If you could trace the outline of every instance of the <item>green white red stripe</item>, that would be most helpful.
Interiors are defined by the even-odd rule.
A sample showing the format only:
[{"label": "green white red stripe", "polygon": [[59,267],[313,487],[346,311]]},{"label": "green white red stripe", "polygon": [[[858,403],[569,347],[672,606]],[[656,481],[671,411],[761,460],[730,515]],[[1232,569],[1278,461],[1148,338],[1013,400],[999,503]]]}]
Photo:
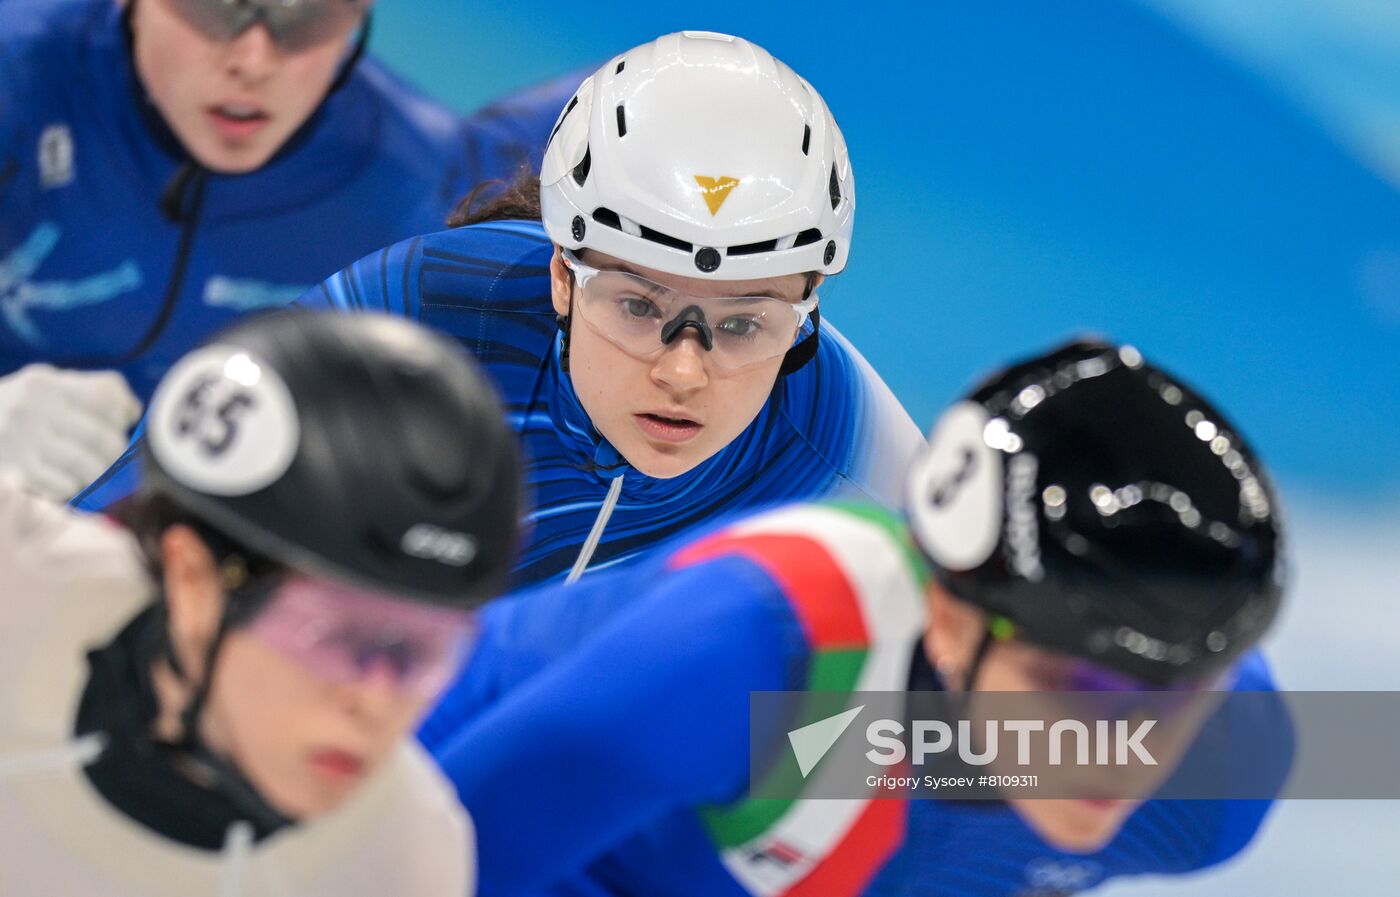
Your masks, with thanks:
[{"label": "green white red stripe", "polygon": [[[875,508],[825,504],[793,506],[751,519],[677,553],[671,566],[686,566],[719,556],[744,556],[765,571],[789,599],[810,645],[806,692],[902,691],[907,685],[909,662],[924,629],[924,566],[910,546],[901,521]],[[747,800],[733,807],[705,809],[702,816],[727,868],[749,891],[760,897],[833,897],[858,893],[898,845],[903,835],[905,803],[891,800],[798,800]],[[808,788],[820,787],[824,769],[819,763],[806,782]]]}]

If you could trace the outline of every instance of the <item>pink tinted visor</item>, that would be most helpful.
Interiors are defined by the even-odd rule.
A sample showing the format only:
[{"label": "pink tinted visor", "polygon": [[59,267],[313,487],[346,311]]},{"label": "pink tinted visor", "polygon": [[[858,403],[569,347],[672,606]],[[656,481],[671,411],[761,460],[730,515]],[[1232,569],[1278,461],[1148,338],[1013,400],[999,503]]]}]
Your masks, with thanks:
[{"label": "pink tinted visor", "polygon": [[267,604],[245,630],[320,678],[340,683],[358,682],[374,675],[388,675],[398,689],[429,698],[446,686],[470,650],[476,631],[474,616],[469,612],[431,606],[322,579],[294,574],[277,586]]},{"label": "pink tinted visor", "polygon": [[1087,699],[1093,694],[1092,703],[1104,709],[1100,712],[1118,716],[1130,716],[1136,704],[1145,699],[1158,715],[1171,715],[1197,705],[1203,693],[1229,688],[1234,678],[1227,672],[1203,678],[1180,681],[1165,685],[1155,684],[1102,666],[1091,661],[1076,658],[1069,661],[1057,690],[1075,692]]}]

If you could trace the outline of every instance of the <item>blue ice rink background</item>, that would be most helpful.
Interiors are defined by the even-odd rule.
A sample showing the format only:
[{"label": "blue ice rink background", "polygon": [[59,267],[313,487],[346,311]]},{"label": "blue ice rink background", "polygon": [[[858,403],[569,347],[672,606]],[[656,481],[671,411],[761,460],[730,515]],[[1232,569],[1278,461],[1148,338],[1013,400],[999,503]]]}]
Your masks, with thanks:
[{"label": "blue ice rink background", "polygon": [[[1292,513],[1296,589],[1269,647],[1283,685],[1296,689],[1400,689],[1400,590],[1393,578],[1400,537],[1400,4],[1386,0],[1197,0],[767,4],[718,0],[688,5],[605,2],[469,3],[464,0],[381,0],[371,47],[419,85],[463,111],[543,78],[595,63],[666,31],[693,28],[736,32],[760,43],[808,78],[827,99],[848,139],[857,175],[857,230],[850,268],[823,290],[823,308],[862,349],[922,425],[988,367],[1085,330],[1133,343],[1222,403],[1273,467]],[[1114,895],[1393,894],[1400,872],[1400,806],[1390,803],[1291,802],[1274,811],[1260,840],[1232,866],[1196,879],[1110,886]]]}]

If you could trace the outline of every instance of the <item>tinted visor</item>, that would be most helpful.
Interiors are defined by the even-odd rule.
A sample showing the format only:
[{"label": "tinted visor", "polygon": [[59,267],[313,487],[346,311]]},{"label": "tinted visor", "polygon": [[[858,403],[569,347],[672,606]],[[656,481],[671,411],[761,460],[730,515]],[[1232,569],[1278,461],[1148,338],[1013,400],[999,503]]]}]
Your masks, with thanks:
[{"label": "tinted visor", "polygon": [[445,686],[469,652],[475,632],[474,618],[468,612],[434,607],[333,582],[294,574],[275,584],[270,599],[247,627],[247,631],[319,678],[337,683],[353,683],[373,675],[386,675],[398,689],[425,698],[434,695]]},{"label": "tinted visor", "polygon": [[285,51],[296,52],[343,37],[358,23],[365,13],[365,5],[359,0],[162,0],[183,20],[211,40],[229,42],[257,23],[264,25],[275,43]]}]

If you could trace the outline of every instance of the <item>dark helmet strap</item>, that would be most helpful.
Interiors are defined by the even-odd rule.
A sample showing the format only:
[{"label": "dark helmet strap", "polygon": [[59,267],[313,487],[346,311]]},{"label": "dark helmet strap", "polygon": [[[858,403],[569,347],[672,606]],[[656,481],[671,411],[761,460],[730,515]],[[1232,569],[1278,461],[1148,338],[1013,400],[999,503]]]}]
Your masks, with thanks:
[{"label": "dark helmet strap", "polygon": [[284,815],[267,803],[237,766],[209,750],[201,740],[183,748],[183,753],[197,763],[211,775],[212,789],[225,798],[252,825],[259,836],[264,836],[295,824],[295,820]]},{"label": "dark helmet strap", "polygon": [[342,88],[356,68],[366,49],[371,31],[372,15],[372,10],[366,10],[362,22],[359,33],[354,46],[348,55],[339,72],[326,93],[327,98]]},{"label": "dark helmet strap", "polygon": [[819,309],[813,309],[810,316],[814,328],[811,333],[787,352],[779,371],[779,376],[786,376],[796,372],[802,368],[814,358],[818,350],[820,326],[820,314]]},{"label": "dark helmet strap", "polygon": [[[293,820],[272,807],[257,791],[244,773],[232,762],[214,753],[203,740],[200,731],[200,720],[209,695],[216,663],[228,632],[232,629],[235,616],[230,609],[236,596],[230,594],[222,612],[218,628],[205,653],[202,677],[194,686],[194,692],[181,714],[181,741],[172,748],[197,763],[210,774],[212,789],[227,799],[254,827],[261,836],[294,824]],[[165,655],[175,672],[188,682],[188,677],[180,668],[167,630],[165,638]]]},{"label": "dark helmet strap", "polygon": [[974,690],[976,680],[984,661],[995,638],[992,629],[989,625],[983,632],[977,648],[968,666],[962,689],[968,693]]},{"label": "dark helmet strap", "polygon": [[[205,652],[202,675],[198,682],[193,683],[193,693],[181,714],[182,739],[179,745],[188,750],[201,742],[198,724],[209,695],[215,665],[230,626],[230,616],[226,604],[217,629]],[[172,643],[167,639],[167,658],[173,660],[175,656]],[[176,668],[176,672],[189,683],[189,674]]]},{"label": "dark helmet strap", "polygon": [[561,368],[563,372],[569,372],[569,358],[572,314],[573,294],[574,286],[571,278],[570,293],[568,303],[568,310],[566,315],[556,315],[556,323],[562,333],[561,360]]}]

